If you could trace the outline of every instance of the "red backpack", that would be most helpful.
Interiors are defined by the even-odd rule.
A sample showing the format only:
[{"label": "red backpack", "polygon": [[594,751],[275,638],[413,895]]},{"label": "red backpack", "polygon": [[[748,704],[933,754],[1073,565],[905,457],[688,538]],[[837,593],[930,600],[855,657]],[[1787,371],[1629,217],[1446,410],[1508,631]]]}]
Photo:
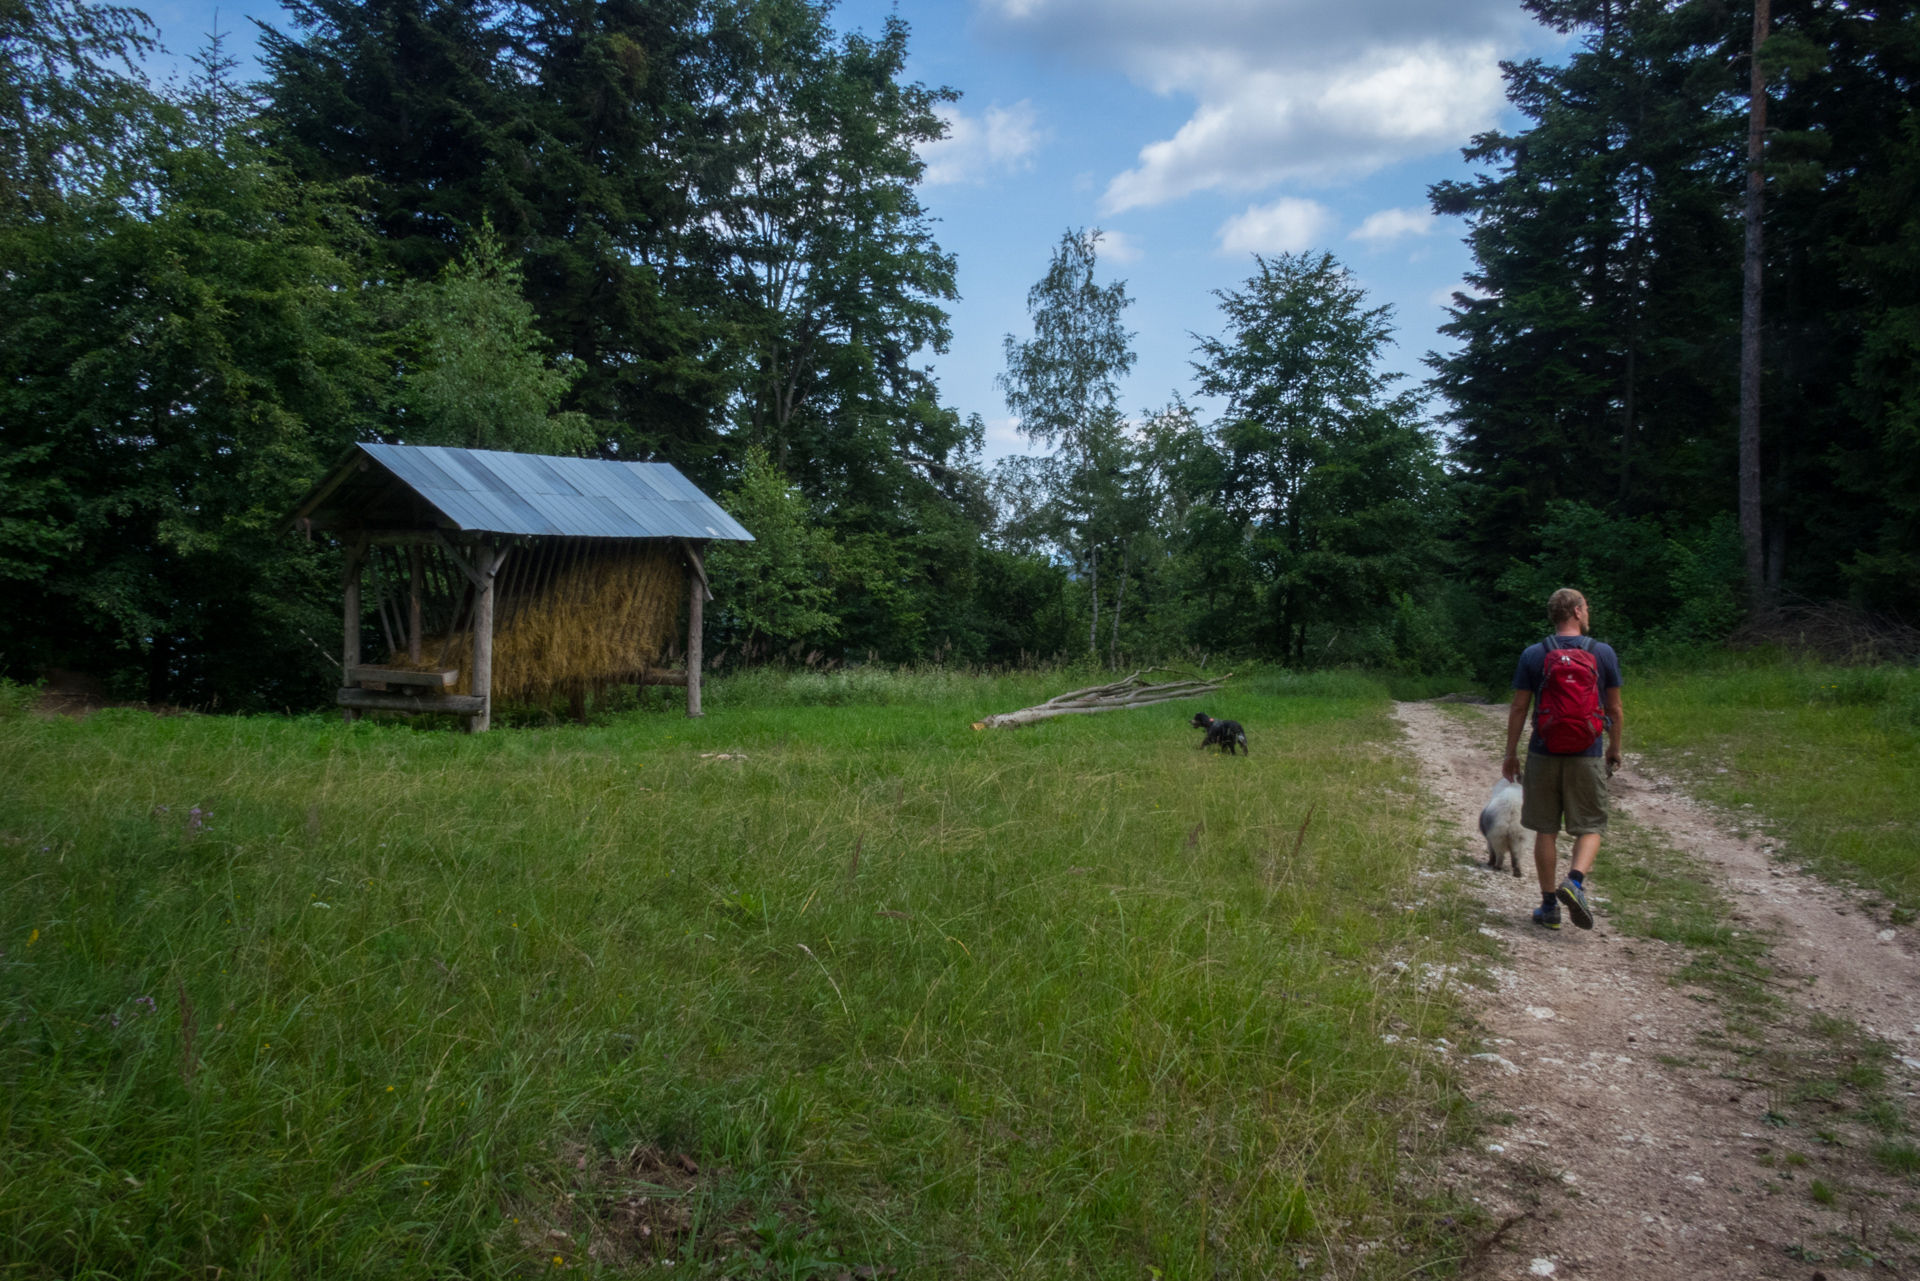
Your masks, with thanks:
[{"label": "red backpack", "polygon": [[1601,703],[1599,665],[1588,638],[1550,636],[1545,639],[1544,672],[1535,724],[1547,752],[1556,755],[1577,755],[1586,752],[1604,733],[1606,722]]}]

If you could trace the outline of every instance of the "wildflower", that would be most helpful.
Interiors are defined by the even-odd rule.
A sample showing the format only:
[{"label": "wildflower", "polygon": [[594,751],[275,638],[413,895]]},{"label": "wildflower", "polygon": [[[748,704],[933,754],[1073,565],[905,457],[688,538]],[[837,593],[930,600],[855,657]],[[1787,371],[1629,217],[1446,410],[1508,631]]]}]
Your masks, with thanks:
[{"label": "wildflower", "polygon": [[386,1092],[394,1092],[395,1087],[391,1086],[386,1087]]},{"label": "wildflower", "polygon": [[27,945],[29,948],[35,944],[40,936],[40,932],[35,928],[31,933]]}]

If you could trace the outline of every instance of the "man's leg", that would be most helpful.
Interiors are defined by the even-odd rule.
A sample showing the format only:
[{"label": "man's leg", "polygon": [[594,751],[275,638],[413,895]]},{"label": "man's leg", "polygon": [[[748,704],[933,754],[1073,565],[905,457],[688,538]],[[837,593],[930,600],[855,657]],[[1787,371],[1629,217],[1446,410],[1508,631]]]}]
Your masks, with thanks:
[{"label": "man's leg", "polygon": [[1561,768],[1557,758],[1531,753],[1527,759],[1523,781],[1522,824],[1535,833],[1534,855],[1543,901],[1531,916],[1535,923],[1551,929],[1560,929],[1561,917],[1556,894],[1557,834],[1562,824]]},{"label": "man's leg", "polygon": [[1562,795],[1566,812],[1566,830],[1575,838],[1569,877],[1558,887],[1556,898],[1568,911],[1575,925],[1583,929],[1591,929],[1594,919],[1585,892],[1585,878],[1595,863],[1607,821],[1607,798],[1602,758],[1583,757],[1566,760]]},{"label": "man's leg", "polygon": [[[1542,831],[1535,834],[1534,855],[1538,877],[1542,893],[1549,896],[1554,894],[1558,885],[1557,864],[1557,833]],[[1576,842],[1576,852],[1580,848]]]},{"label": "man's leg", "polygon": [[1576,871],[1584,878],[1594,866],[1601,843],[1601,835],[1597,833],[1588,833],[1576,837],[1571,870]]}]

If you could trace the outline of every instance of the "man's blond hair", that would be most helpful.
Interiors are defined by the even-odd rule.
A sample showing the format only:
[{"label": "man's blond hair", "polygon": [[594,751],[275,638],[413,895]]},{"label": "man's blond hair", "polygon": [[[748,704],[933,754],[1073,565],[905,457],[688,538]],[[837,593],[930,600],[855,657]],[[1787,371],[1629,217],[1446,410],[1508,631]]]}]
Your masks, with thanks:
[{"label": "man's blond hair", "polygon": [[1550,624],[1556,628],[1571,620],[1579,609],[1588,603],[1582,593],[1572,588],[1564,587],[1555,591],[1550,598],[1548,604]]}]

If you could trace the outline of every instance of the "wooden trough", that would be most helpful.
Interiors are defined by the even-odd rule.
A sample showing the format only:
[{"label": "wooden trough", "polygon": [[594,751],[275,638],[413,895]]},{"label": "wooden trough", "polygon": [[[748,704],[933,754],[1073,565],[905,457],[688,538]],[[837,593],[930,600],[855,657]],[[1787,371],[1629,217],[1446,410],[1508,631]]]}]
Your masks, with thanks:
[{"label": "wooden trough", "polygon": [[[751,541],[751,535],[669,464],[552,457],[452,448],[367,444],[358,446],[292,511],[289,527],[338,540],[344,551],[342,685],[335,699],[349,721],[365,710],[455,713],[476,733],[488,728],[494,698],[544,701],[563,693],[577,712],[588,694],[620,682],[685,687],[689,717],[699,717],[704,603],[712,598],[704,567],[705,550],[712,541]],[[362,632],[369,611],[376,620],[380,662],[368,662]]]}]

